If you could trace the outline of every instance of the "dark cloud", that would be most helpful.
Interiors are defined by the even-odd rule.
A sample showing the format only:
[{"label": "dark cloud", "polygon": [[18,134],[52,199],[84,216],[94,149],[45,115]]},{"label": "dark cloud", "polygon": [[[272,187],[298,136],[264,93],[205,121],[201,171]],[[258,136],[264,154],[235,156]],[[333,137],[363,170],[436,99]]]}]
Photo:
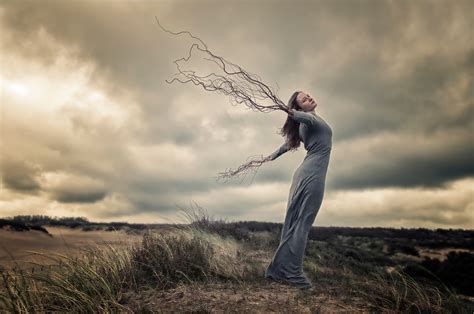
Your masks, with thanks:
[{"label": "dark cloud", "polygon": [[49,194],[50,199],[56,200],[61,203],[83,203],[87,204],[96,203],[104,199],[109,194],[104,182],[100,179],[96,179],[82,174],[77,175],[70,173],[62,173],[56,175],[56,178],[51,178],[45,181],[44,191]]},{"label": "dark cloud", "polygon": [[104,199],[107,193],[104,191],[91,191],[66,190],[62,191],[55,191],[52,196],[56,200],[62,203],[94,203]]},{"label": "dark cloud", "polygon": [[[438,95],[440,91],[447,90],[450,86],[455,87],[454,82],[458,76],[467,75],[473,68],[470,59],[474,50],[457,62],[438,56],[431,56],[425,58],[414,66],[413,73],[408,77],[394,81],[383,78],[383,64],[376,65],[376,59],[357,62],[351,65],[355,70],[349,69],[343,71],[344,75],[335,80],[326,83],[328,88],[336,94],[336,88],[340,86],[346,96],[356,103],[363,105],[363,111],[361,110],[348,122],[352,123],[351,128],[346,127],[338,135],[337,140],[344,140],[387,129],[392,131],[403,130],[407,128],[414,132],[434,131],[434,129],[442,129],[472,127],[472,120],[466,118],[472,115],[473,100],[467,90],[459,90],[461,99],[453,104],[441,102]],[[450,115],[453,106],[462,106],[462,109]],[[370,62],[374,63],[371,67],[367,66]],[[344,124],[341,120],[337,125]],[[471,76],[470,86],[473,82]]]},{"label": "dark cloud", "polygon": [[1,166],[1,172],[2,181],[6,188],[19,192],[35,194],[41,189],[40,185],[36,178],[36,177],[40,171],[38,167],[26,161],[18,160],[13,160],[7,159],[7,156],[3,156]]},{"label": "dark cloud", "polygon": [[[474,156],[474,149],[468,136],[460,141],[455,140],[455,145],[448,142],[444,143],[442,147],[428,147],[421,152],[417,152],[416,147],[419,143],[412,140],[408,134],[403,138],[407,142],[394,148],[404,152],[400,154],[390,154],[394,147],[383,149],[383,144],[368,154],[361,152],[358,156],[353,156],[352,169],[345,173],[338,169],[334,169],[335,175],[328,180],[328,186],[335,189],[359,189],[383,187],[439,187],[448,181],[474,176],[474,167],[472,163]],[[447,142],[450,137],[444,137]],[[348,165],[344,169],[349,169]]]}]

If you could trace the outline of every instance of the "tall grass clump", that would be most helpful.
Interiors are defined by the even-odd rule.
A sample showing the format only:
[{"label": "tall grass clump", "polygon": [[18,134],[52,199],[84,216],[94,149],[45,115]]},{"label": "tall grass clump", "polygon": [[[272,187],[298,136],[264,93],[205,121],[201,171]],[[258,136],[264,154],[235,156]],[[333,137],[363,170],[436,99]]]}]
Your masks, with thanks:
[{"label": "tall grass clump", "polygon": [[52,260],[53,264],[44,271],[34,272],[22,270],[16,271],[2,270],[3,289],[0,293],[0,300],[1,308],[11,312],[19,313],[36,312],[83,312],[87,313],[119,311],[127,310],[120,303],[124,289],[133,285],[133,273],[130,262],[129,251],[125,249],[118,250],[109,244],[105,247],[90,247],[83,250],[83,255],[79,257],[58,254],[35,252],[30,253]]},{"label": "tall grass clump", "polygon": [[181,227],[182,228],[190,230],[197,230],[209,233],[220,234],[218,235],[225,236],[230,235],[227,229],[228,222],[224,219],[217,219],[212,215],[207,212],[204,208],[200,206],[196,203],[193,203],[189,208],[179,207],[180,212],[179,214],[182,218],[187,224]]},{"label": "tall grass clump", "polygon": [[132,249],[132,262],[139,284],[151,285],[156,288],[165,289],[175,287],[180,283],[211,282],[217,280],[224,280],[239,281],[242,272],[238,261],[238,245],[234,240],[222,238],[216,235],[210,234],[197,229],[177,229],[168,233],[156,233],[149,231],[145,232],[141,244]]},{"label": "tall grass clump", "polygon": [[174,230],[164,233],[155,232],[148,230],[144,233],[141,244],[132,248],[132,261],[140,284],[149,285],[163,289],[174,287],[182,283],[225,281],[242,282],[244,275],[245,269],[240,261],[241,252],[239,242],[233,237],[225,237],[230,234],[226,227],[227,223],[223,220],[217,220],[197,204],[188,208],[179,207],[182,216],[188,224],[177,226]]}]

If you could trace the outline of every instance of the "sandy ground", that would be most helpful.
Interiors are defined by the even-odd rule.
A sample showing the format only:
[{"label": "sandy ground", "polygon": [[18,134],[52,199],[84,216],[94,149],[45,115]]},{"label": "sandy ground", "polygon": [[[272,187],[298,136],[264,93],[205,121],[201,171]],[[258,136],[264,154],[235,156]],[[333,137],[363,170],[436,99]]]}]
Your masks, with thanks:
[{"label": "sandy ground", "polygon": [[33,267],[29,261],[45,264],[53,263],[52,260],[33,254],[27,251],[32,251],[46,253],[52,253],[69,254],[73,255],[81,253],[81,249],[89,247],[92,245],[104,245],[108,244],[116,246],[125,246],[130,245],[140,240],[143,236],[135,234],[128,234],[123,231],[85,231],[62,227],[46,227],[51,236],[39,231],[27,231],[19,232],[0,229],[0,267],[6,268],[10,268],[14,266],[16,261],[21,268],[29,268]]}]

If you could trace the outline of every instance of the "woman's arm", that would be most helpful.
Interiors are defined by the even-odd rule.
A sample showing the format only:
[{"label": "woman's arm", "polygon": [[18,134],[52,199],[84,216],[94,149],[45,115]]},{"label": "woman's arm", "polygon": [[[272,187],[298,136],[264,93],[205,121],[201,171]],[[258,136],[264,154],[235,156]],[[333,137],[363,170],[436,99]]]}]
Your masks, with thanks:
[{"label": "woman's arm", "polygon": [[290,150],[286,142],[279,147],[279,148],[266,158],[266,160],[274,160],[280,156]]},{"label": "woman's arm", "polygon": [[316,125],[317,121],[315,116],[312,114],[303,111],[299,111],[293,108],[288,113],[289,116],[296,121],[302,123],[306,124],[310,126],[312,125]]}]

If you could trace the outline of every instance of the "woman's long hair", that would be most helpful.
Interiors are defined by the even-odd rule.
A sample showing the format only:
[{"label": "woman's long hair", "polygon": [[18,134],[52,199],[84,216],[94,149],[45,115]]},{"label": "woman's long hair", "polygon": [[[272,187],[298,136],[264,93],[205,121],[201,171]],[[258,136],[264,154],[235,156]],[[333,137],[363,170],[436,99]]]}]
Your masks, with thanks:
[{"label": "woman's long hair", "polygon": [[[289,146],[290,150],[296,150],[300,145],[301,139],[299,135],[299,127],[300,123],[296,121],[289,116],[288,116],[283,126],[278,133],[285,137],[286,137],[286,142]],[[301,109],[297,102],[296,97],[302,91],[295,91],[291,96],[288,102],[288,106],[289,110],[294,109],[300,110]]]}]

